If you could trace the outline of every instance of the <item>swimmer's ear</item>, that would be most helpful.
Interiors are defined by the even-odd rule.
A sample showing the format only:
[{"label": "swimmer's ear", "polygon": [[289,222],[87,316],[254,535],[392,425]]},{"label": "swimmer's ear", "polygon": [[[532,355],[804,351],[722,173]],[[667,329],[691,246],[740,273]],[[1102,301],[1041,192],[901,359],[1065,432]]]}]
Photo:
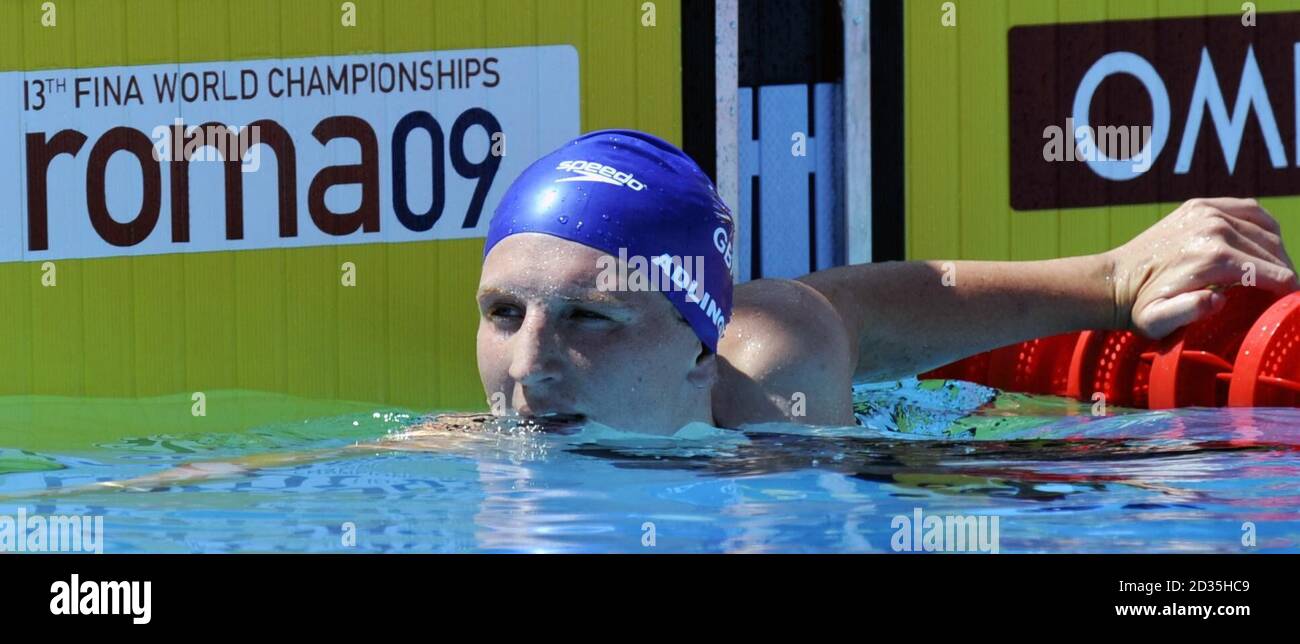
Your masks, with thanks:
[{"label": "swimmer's ear", "polygon": [[701,389],[712,388],[717,376],[717,361],[716,354],[700,343],[701,350],[696,359],[695,365],[688,374],[688,382]]}]

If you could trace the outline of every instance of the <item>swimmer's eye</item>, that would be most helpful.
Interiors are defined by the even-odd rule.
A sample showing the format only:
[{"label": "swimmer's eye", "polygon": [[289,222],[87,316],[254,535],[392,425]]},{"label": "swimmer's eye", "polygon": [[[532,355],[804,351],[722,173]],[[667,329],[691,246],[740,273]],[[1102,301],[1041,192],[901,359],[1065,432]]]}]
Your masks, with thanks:
[{"label": "swimmer's eye", "polygon": [[490,307],[487,314],[489,318],[515,320],[522,319],[523,315],[519,308],[511,305],[497,305]]},{"label": "swimmer's eye", "polygon": [[586,320],[612,321],[612,318],[593,311],[582,309],[575,309],[571,317]]}]

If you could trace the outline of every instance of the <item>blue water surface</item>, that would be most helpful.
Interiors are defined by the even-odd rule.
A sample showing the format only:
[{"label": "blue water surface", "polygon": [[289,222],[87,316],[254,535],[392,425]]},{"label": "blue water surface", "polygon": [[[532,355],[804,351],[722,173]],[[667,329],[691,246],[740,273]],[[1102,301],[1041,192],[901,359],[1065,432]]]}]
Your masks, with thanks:
[{"label": "blue water surface", "polygon": [[[909,380],[855,387],[859,427],[808,427],[774,424],[678,439],[649,438],[597,431],[551,431],[501,424],[405,443],[399,439],[422,418],[385,410],[219,435],[157,435],[117,441],[71,455],[0,448],[0,514],[103,515],[105,552],[813,552],[889,552],[926,549],[910,525],[918,518],[997,517],[997,552],[1300,552],[1300,409],[1101,410],[1065,399],[1002,393],[969,382]],[[155,475],[180,465],[302,453],[304,459],[208,480],[185,480],[134,489],[108,489],[92,484]],[[380,441],[402,448],[358,449]]]}]

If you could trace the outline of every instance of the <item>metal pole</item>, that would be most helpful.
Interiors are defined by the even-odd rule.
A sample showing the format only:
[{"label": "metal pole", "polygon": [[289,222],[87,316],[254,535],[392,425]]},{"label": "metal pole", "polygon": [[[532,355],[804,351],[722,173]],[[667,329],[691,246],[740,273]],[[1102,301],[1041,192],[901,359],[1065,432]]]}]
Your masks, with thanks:
[{"label": "metal pole", "polygon": [[843,108],[844,156],[843,182],[846,258],[850,264],[872,262],[872,192],[870,6],[869,0],[842,0],[844,33],[844,103]]}]

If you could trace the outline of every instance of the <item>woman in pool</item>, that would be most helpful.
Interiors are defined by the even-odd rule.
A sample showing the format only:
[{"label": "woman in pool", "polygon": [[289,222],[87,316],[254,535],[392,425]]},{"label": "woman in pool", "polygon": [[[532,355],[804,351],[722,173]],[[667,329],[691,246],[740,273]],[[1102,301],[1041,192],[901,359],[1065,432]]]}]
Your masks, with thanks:
[{"label": "woman in pool", "polygon": [[[508,188],[489,226],[479,289],[478,370],[492,414],[540,417],[571,423],[590,421],[629,432],[659,434],[778,421],[822,425],[853,425],[851,383],[906,377],[982,351],[1033,338],[1086,329],[1129,329],[1156,339],[1218,310],[1226,302],[1222,290],[1242,283],[1247,267],[1254,266],[1255,286],[1282,294],[1297,289],[1296,273],[1282,243],[1278,223],[1252,199],[1191,199],[1125,245],[1100,254],[1039,261],[910,261],[844,266],[794,279],[760,279],[733,287],[731,247],[736,237],[731,215],[702,171],[679,149],[655,137],[635,131],[611,130],[585,134],[534,163]],[[273,454],[233,463],[196,464],[147,479],[150,484],[226,475],[257,467],[294,463],[311,455]],[[483,419],[441,416],[404,437],[427,437]],[[366,446],[413,449],[446,445],[440,437],[432,441],[392,441]]]}]

